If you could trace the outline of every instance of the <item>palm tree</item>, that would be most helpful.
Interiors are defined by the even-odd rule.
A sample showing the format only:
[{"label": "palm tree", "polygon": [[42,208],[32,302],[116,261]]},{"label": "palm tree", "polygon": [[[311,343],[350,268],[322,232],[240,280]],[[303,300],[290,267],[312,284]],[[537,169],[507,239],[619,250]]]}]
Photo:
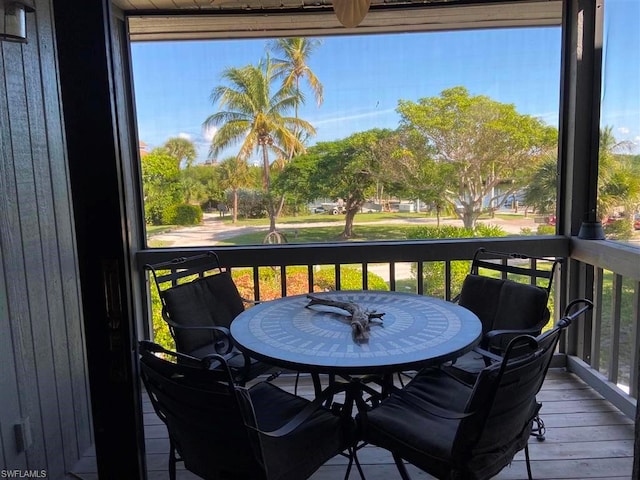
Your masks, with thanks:
[{"label": "palm tree", "polygon": [[295,105],[295,117],[298,118],[299,103],[304,103],[304,97],[301,91],[300,83],[301,79],[304,79],[313,92],[318,106],[322,105],[323,99],[323,87],[319,80],[311,69],[307,63],[310,56],[321,43],[321,40],[311,40],[306,38],[297,37],[293,38],[280,38],[270,43],[270,49],[277,55],[282,57],[273,60],[274,68],[277,78],[283,78],[283,86],[293,88],[298,100]]},{"label": "palm tree", "polygon": [[232,190],[233,200],[232,224],[237,222],[238,202],[238,192],[240,188],[245,187],[251,183],[251,175],[249,166],[246,160],[235,157],[231,157],[221,162],[219,169],[221,187]]},{"label": "palm tree", "polygon": [[279,155],[289,151],[303,151],[304,147],[294,132],[307,132],[315,135],[315,130],[311,124],[298,118],[286,116],[287,112],[297,105],[298,98],[291,88],[282,86],[272,93],[272,87],[275,77],[273,66],[269,58],[256,65],[250,65],[240,68],[230,67],[223,72],[222,79],[227,83],[214,88],[211,95],[211,102],[218,105],[220,111],[209,116],[203,124],[205,128],[219,127],[211,143],[211,154],[215,157],[222,149],[240,142],[240,149],[237,157],[242,160],[247,160],[252,153],[260,151],[262,155],[263,171],[263,183],[268,203],[270,222],[269,233],[276,231],[275,223],[276,213],[273,201],[270,197],[270,173],[269,150]]},{"label": "palm tree", "polygon": [[532,175],[530,180],[524,191],[524,198],[525,204],[531,207],[540,214],[546,214],[553,213],[555,210],[557,195],[557,160],[549,156],[541,163]]},{"label": "palm tree", "polygon": [[164,147],[168,154],[177,159],[179,167],[183,160],[187,168],[191,167],[197,155],[193,142],[185,138],[179,137],[172,137],[165,142]]},{"label": "palm tree", "polygon": [[597,211],[600,218],[605,218],[611,214],[616,207],[624,206],[637,200],[636,188],[631,172],[619,160],[616,155],[616,151],[621,151],[629,148],[628,142],[619,142],[615,139],[612,126],[606,126],[600,130],[599,141],[598,186]]},{"label": "palm tree", "polygon": [[[306,80],[307,85],[312,90],[318,107],[323,103],[323,86],[308,64],[308,60],[317,47],[321,45],[321,40],[313,40],[301,37],[293,38],[281,38],[273,41],[268,44],[269,49],[278,57],[273,60],[273,66],[276,77],[282,79],[283,88],[292,88],[296,98],[294,109],[294,118],[299,119],[299,105],[304,102],[305,98],[301,88],[301,80]],[[302,152],[292,149],[286,152],[287,156],[281,156],[278,160],[278,166],[282,172],[287,162],[297,154]],[[309,136],[295,128],[294,134],[303,145]],[[277,216],[284,206],[284,194],[280,199]]]}]

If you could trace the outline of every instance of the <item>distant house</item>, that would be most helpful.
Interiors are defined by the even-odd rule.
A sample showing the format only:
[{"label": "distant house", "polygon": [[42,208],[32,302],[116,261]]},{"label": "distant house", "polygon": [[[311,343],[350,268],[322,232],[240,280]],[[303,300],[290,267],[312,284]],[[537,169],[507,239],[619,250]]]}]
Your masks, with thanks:
[{"label": "distant house", "polygon": [[139,149],[140,157],[142,157],[148,155],[149,153],[147,149],[148,149],[148,145],[144,142],[143,141],[139,141]]}]

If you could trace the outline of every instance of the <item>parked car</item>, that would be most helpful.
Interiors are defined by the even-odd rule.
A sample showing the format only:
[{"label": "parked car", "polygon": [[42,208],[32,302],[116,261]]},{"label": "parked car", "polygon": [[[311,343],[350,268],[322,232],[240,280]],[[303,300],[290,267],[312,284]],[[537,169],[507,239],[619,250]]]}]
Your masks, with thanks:
[{"label": "parked car", "polygon": [[343,214],[347,212],[343,205],[339,205],[338,203],[322,203],[321,205],[312,207],[311,208],[312,213],[326,213],[334,215]]},{"label": "parked car", "polygon": [[381,212],[382,210],[382,206],[378,204],[371,202],[365,202],[362,206],[360,210],[361,213],[372,213]]},{"label": "parked car", "polygon": [[635,230],[640,230],[640,213],[636,213],[634,216],[634,219],[633,226]]}]

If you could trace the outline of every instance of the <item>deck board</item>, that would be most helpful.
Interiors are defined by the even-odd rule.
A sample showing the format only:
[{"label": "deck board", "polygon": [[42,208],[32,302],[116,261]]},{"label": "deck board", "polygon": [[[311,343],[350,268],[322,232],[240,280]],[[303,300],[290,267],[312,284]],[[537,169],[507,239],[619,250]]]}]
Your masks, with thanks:
[{"label": "deck board", "polygon": [[[539,442],[532,438],[529,444],[534,478],[549,480],[581,479],[586,480],[627,480],[632,477],[634,426],[632,421],[574,375],[561,370],[551,370],[538,397],[543,404],[541,414],[547,429],[545,442]],[[169,444],[165,427],[156,415],[147,398],[143,406],[147,455],[148,480],[168,480],[167,463]],[[367,480],[393,480],[399,478],[392,457],[388,452],[373,446],[366,446],[359,451],[358,456],[363,467]],[[344,457],[337,456],[330,460],[312,476],[310,480],[332,480],[344,478],[347,461]],[[520,451],[511,464],[496,476],[496,480],[518,480],[527,478],[524,454]],[[95,458],[90,454],[76,466],[73,478],[87,480],[96,480]],[[313,388],[308,378],[302,377],[297,394],[309,398],[313,397]],[[282,375],[274,381],[278,386],[293,391],[295,375]],[[409,464],[408,469],[413,478],[428,480],[434,478]],[[199,478],[179,466],[178,480],[195,480]],[[349,479],[360,479],[354,468]]]}]

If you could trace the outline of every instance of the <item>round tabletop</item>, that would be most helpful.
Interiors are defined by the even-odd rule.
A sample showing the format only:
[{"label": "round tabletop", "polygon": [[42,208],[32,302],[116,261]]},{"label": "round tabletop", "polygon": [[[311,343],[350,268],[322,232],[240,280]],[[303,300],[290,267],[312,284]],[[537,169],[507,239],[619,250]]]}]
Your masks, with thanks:
[{"label": "round tabletop", "polygon": [[384,313],[381,325],[373,323],[370,328],[370,337],[367,343],[356,343],[353,338],[347,312],[338,308],[321,305],[307,306],[310,300],[305,294],[263,302],[241,313],[231,324],[231,334],[239,349],[260,360],[279,366],[296,370],[323,373],[374,373],[397,371],[440,363],[457,357],[469,351],[479,342],[481,335],[481,323],[471,311],[450,302],[422,295],[384,291],[334,291],[313,294],[314,296],[344,302],[354,302],[367,310]]}]

